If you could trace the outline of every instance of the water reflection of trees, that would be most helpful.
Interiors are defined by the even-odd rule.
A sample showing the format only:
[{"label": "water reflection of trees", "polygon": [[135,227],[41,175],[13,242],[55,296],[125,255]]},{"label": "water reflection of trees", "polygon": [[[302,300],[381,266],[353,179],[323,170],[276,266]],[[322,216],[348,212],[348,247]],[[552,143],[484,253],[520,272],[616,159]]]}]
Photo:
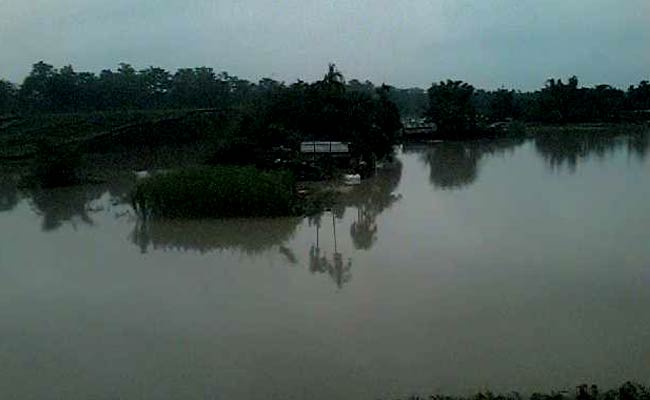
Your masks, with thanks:
[{"label": "water reflection of trees", "polygon": [[[339,289],[352,278],[352,259],[344,257],[338,246],[337,228],[339,221],[343,219],[346,208],[355,208],[354,219],[350,227],[350,234],[353,246],[357,249],[368,250],[373,246],[377,239],[378,232],[377,217],[402,197],[394,193],[401,179],[402,165],[398,160],[378,170],[375,176],[364,181],[358,186],[348,187],[346,191],[339,196],[338,203],[327,213],[323,213],[309,218],[309,225],[314,228],[314,242],[309,249],[309,268],[312,273],[328,274]],[[328,241],[332,248],[326,249],[321,248],[321,228],[324,224],[331,225],[332,240]]]},{"label": "water reflection of trees", "polygon": [[53,231],[68,223],[75,227],[79,223],[87,225],[94,225],[94,221],[91,215],[105,209],[107,204],[94,205],[90,204],[98,199],[108,192],[112,204],[125,202],[130,183],[119,180],[116,180],[110,183],[74,186],[50,189],[36,188],[26,191],[26,195],[30,198],[32,206],[35,212],[42,216],[42,231]]},{"label": "water reflection of trees", "polygon": [[75,227],[78,222],[88,225],[93,225],[94,222],[90,215],[91,211],[89,207],[89,203],[100,198],[102,194],[106,192],[106,188],[102,186],[96,186],[80,186],[52,189],[37,189],[31,190],[28,194],[31,200],[32,205],[36,213],[42,216],[42,231],[52,231],[57,229],[65,223],[70,223]]},{"label": "water reflection of trees", "polygon": [[480,155],[475,148],[460,144],[443,144],[432,148],[424,154],[423,158],[430,169],[430,181],[436,188],[445,189],[458,189],[473,183],[477,178]]},{"label": "water reflection of trees", "polygon": [[355,187],[348,193],[344,195],[342,200],[345,205],[356,208],[356,212],[355,221],[351,224],[350,233],[353,243],[356,249],[362,249],[366,250],[371,248],[377,240],[378,228],[376,221],[377,217],[401,198],[401,196],[394,193],[401,179],[402,170],[402,166],[401,162],[395,162],[382,169],[373,177],[364,182],[360,185]]},{"label": "water reflection of trees", "polygon": [[[147,252],[150,248],[157,249],[186,251],[191,250],[203,253],[213,251],[236,250],[249,254],[256,254],[281,245],[292,237],[301,221],[301,218],[275,218],[271,219],[236,219],[214,220],[162,220],[158,219],[138,220],[130,237],[134,244],[138,245],[143,253]],[[280,246],[280,250],[289,260],[296,259],[289,249]]]},{"label": "water reflection of trees", "polygon": [[627,148],[628,154],[634,154],[640,159],[644,161],[650,149],[650,132],[635,132],[637,133],[630,134],[627,139]]},{"label": "water reflection of trees", "polygon": [[422,159],[430,168],[430,181],[435,188],[447,190],[461,189],[475,182],[479,173],[481,159],[487,155],[494,155],[513,150],[524,142],[524,138],[510,139],[483,141],[459,142],[448,142],[415,149],[422,154]]},{"label": "water reflection of trees", "polygon": [[309,253],[309,268],[310,272],[315,273],[328,274],[340,290],[343,285],[351,280],[352,259],[348,258],[347,262],[344,261],[343,254],[339,252],[338,245],[338,241],[336,228],[337,224],[337,213],[332,210],[331,215],[332,232],[333,238],[332,254],[331,259],[327,254],[327,250],[321,249],[320,238],[320,231],[322,223],[322,214],[309,219],[309,225],[315,227],[315,243],[311,245]]},{"label": "water reflection of trees", "polygon": [[646,157],[650,144],[648,131],[637,128],[626,128],[634,131],[622,131],[618,129],[558,129],[540,134],[535,138],[535,149],[545,160],[550,167],[555,170],[566,167],[569,171],[574,172],[581,161],[593,156],[604,158],[622,149],[626,150],[629,155],[634,155],[642,160]]},{"label": "water reflection of trees", "polygon": [[350,281],[351,277],[351,258],[344,262],[342,253],[334,253],[331,261],[326,254],[321,254],[321,249],[313,245],[310,249],[310,272],[327,273],[332,279],[338,288],[342,288],[344,284]]}]

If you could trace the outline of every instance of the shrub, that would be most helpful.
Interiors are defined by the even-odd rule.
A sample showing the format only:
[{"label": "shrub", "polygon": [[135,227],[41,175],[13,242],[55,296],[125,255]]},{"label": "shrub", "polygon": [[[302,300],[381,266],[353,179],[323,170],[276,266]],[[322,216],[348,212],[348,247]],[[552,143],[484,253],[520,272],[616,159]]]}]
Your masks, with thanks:
[{"label": "shrub", "polygon": [[190,168],[153,176],[142,181],[135,187],[132,197],[134,208],[142,215],[147,216],[176,218],[177,217],[231,217],[254,216],[282,216],[294,214],[295,208],[295,184],[292,174],[285,172],[264,172],[251,167],[223,166],[219,167],[202,167]]}]

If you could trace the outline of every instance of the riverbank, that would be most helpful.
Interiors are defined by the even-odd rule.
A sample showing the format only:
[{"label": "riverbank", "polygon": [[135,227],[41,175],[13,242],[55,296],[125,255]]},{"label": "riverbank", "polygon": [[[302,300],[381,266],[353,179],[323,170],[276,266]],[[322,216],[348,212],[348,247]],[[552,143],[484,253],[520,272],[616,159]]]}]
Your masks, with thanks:
[{"label": "riverbank", "polygon": [[[221,167],[214,164],[213,141],[218,133],[213,126],[209,132],[202,131],[203,119],[219,118],[210,110],[171,110],[150,112],[100,113],[39,116],[41,122],[16,119],[5,120],[0,137],[0,164],[5,175],[17,176],[21,186],[42,187],[108,182],[133,176],[134,171],[149,171],[164,170],[179,171]],[[512,123],[503,129],[502,135],[462,142],[493,142],[534,137],[541,149],[553,147],[555,152],[575,152],[576,142],[588,142],[594,146],[617,135],[630,134],[638,136],[640,141],[647,140],[648,124],[594,124],[548,125]],[[339,170],[328,179],[317,182],[298,182],[286,190],[293,199],[285,207],[284,215],[313,215],[335,206],[351,189],[335,178],[347,171]],[[285,168],[290,165],[289,171],[300,170],[304,165],[297,160],[278,164]],[[272,162],[269,167],[262,166],[258,171],[274,171],[278,173],[282,170]],[[417,146],[434,147],[445,141],[417,142]],[[192,126],[192,130],[176,136],[174,130]],[[203,191],[192,190],[188,195],[197,196]],[[263,196],[268,204],[274,199]],[[182,186],[173,184],[174,189]],[[411,141],[409,149],[415,145]],[[166,214],[159,209],[158,214]]]},{"label": "riverbank", "polygon": [[[37,157],[39,144],[45,141],[52,147],[70,149],[82,154],[87,162],[86,168],[95,172],[105,169],[120,170],[148,170],[220,162],[214,159],[215,153],[228,141],[225,117],[217,110],[200,109],[196,110],[173,110],[106,112],[59,114],[38,114],[20,117],[4,118],[0,123],[0,164],[4,169],[11,168],[19,170],[30,165],[33,159]],[[549,133],[620,131],[648,129],[648,123],[590,123],[557,125],[519,122],[515,121],[480,130],[477,134],[462,138],[462,140],[485,140],[513,137],[532,136]],[[434,134],[429,138],[420,138],[414,141],[404,136],[401,141],[422,143],[461,140],[452,135]],[[247,150],[250,156],[257,155],[259,150],[251,147]],[[244,157],[240,162],[244,164],[248,161]]]},{"label": "riverbank", "polygon": [[650,388],[640,384],[631,382],[627,382],[617,388],[603,391],[596,385],[591,385],[583,384],[576,387],[574,391],[564,390],[559,390],[548,393],[541,393],[535,392],[528,396],[523,396],[519,393],[515,392],[499,394],[487,391],[478,393],[472,396],[453,396],[437,394],[427,395],[411,395],[399,399],[391,398],[385,400],[521,400],[525,399],[534,400],[650,400]]}]

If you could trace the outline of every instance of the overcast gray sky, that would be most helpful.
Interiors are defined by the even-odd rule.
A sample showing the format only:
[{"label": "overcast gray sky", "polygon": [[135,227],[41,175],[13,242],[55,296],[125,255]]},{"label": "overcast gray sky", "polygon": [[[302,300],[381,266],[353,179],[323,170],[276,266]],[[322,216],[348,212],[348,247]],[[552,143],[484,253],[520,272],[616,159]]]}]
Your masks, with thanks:
[{"label": "overcast gray sky", "polygon": [[547,77],[566,77],[575,73],[584,84],[609,83],[622,87],[650,78],[650,0],[269,0],[0,0],[0,77],[20,82],[36,61],[43,60],[57,66],[71,64],[78,70],[100,71],[126,61],[139,69],[152,65],[174,70],[179,67],[207,66],[252,80],[267,76],[289,82],[299,79],[312,80],[323,76],[328,62],[335,62],[347,78],[369,79],[376,83],[386,82],[398,86],[428,86],[431,82],[449,78],[462,79],[482,88],[510,87],[531,90],[541,86]]}]

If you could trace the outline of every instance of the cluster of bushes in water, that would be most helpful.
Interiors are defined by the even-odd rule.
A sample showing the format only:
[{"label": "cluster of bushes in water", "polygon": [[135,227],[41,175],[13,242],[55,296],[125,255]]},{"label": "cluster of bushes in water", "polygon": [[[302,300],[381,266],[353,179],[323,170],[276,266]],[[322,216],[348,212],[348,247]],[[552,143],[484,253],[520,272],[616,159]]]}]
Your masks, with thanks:
[{"label": "cluster of bushes in water", "polygon": [[[548,393],[534,393],[528,397],[529,400],[650,400],[650,388],[631,382],[627,382],[618,388],[605,391],[600,391],[596,385],[581,385],[577,387],[575,393],[569,393],[565,391]],[[523,400],[527,397],[525,397],[518,393],[500,394],[496,394],[489,392],[483,392],[475,395],[466,397],[458,396],[432,395],[428,396],[414,395],[404,398],[404,400]]]},{"label": "cluster of bushes in water", "polygon": [[220,166],[218,167],[195,167],[152,176],[141,181],[135,188],[132,195],[132,202],[136,210],[143,216],[166,217],[172,218],[183,217],[204,217],[283,216],[296,214],[297,206],[294,177],[285,171],[261,171],[252,167]]}]

